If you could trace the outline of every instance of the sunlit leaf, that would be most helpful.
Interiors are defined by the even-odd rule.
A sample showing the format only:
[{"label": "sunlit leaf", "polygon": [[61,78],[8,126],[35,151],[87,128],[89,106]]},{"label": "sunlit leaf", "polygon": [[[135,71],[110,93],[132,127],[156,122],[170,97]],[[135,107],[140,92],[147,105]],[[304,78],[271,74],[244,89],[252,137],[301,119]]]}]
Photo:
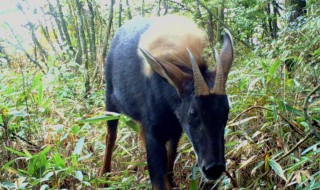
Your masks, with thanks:
[{"label": "sunlit leaf", "polygon": [[268,163],[272,169],[274,171],[275,171],[276,174],[280,176],[280,177],[286,181],[287,181],[286,176],[285,178],[284,172],[282,168],[278,163],[271,159],[268,161]]},{"label": "sunlit leaf", "polygon": [[315,150],[320,149],[320,145],[319,147],[320,144],[320,141],[315,144],[311,146],[304,150],[301,154],[302,156],[306,154],[311,151],[317,151]]},{"label": "sunlit leaf", "polygon": [[192,167],[191,180],[189,190],[197,190],[198,188],[198,182],[196,176],[198,171],[199,171],[198,167],[194,166]]},{"label": "sunlit leaf", "polygon": [[75,176],[79,181],[83,181],[83,173],[80,171],[75,171]]},{"label": "sunlit leaf", "polygon": [[42,105],[43,95],[43,84],[42,81],[39,85],[38,90],[37,101],[37,103],[40,107]]},{"label": "sunlit leaf", "polygon": [[85,137],[81,137],[78,141],[75,148],[73,152],[74,155],[79,155],[83,148],[84,144]]},{"label": "sunlit leaf", "polygon": [[257,156],[258,155],[253,155],[253,156],[241,163],[239,168],[237,169],[239,170],[247,166],[247,165],[252,163],[253,161]]},{"label": "sunlit leaf", "polygon": [[255,116],[251,116],[253,117],[249,117],[238,121],[230,124],[227,126],[234,126],[242,124],[249,121],[253,119],[257,119],[259,117]]},{"label": "sunlit leaf", "polygon": [[28,157],[28,155],[24,153],[20,152],[8,147],[5,147],[5,149],[19,156],[26,157]]},{"label": "sunlit leaf", "polygon": [[40,181],[42,182],[47,181],[54,175],[54,172],[49,172],[42,178],[41,179]]},{"label": "sunlit leaf", "polygon": [[280,59],[276,60],[269,68],[269,74],[272,76],[274,76],[275,73],[277,69],[278,69],[282,62]]},{"label": "sunlit leaf", "polygon": [[59,169],[62,169],[66,167],[65,161],[61,158],[60,154],[56,153],[57,154],[54,154],[52,158],[53,162],[53,163],[55,166],[56,167]]},{"label": "sunlit leaf", "polygon": [[15,184],[7,181],[2,182],[0,183],[1,185],[1,187],[8,189],[16,189]]},{"label": "sunlit leaf", "polygon": [[119,119],[119,115],[107,115],[103,116],[99,116],[86,119],[78,121],[81,123],[87,122],[91,123],[104,121],[115,120]]}]

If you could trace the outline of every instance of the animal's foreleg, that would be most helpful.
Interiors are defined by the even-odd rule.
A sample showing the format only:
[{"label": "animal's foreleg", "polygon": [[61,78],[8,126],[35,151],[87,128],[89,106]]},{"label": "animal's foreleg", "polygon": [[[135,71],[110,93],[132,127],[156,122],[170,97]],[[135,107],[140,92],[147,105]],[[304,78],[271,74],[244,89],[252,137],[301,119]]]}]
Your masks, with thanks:
[{"label": "animal's foreleg", "polygon": [[152,187],[153,190],[167,190],[171,189],[168,181],[167,170],[168,166],[167,165],[167,153],[165,144],[158,136],[153,134],[147,133],[146,135],[147,157],[149,171],[151,179]]}]

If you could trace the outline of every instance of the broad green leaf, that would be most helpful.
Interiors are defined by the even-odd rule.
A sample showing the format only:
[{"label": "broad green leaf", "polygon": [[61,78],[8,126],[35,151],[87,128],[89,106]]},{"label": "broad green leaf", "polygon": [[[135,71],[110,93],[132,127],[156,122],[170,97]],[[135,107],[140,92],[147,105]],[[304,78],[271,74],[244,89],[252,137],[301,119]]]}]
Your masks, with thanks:
[{"label": "broad green leaf", "polygon": [[16,189],[15,184],[7,181],[3,181],[5,182],[1,182],[1,187],[8,189]]},{"label": "broad green leaf", "polygon": [[301,155],[305,155],[307,153],[312,150],[313,151],[320,148],[319,145],[320,145],[320,141],[315,144],[309,147],[301,153]]},{"label": "broad green leaf", "polygon": [[108,115],[104,116],[99,116],[86,119],[78,121],[81,123],[87,122],[91,123],[103,121],[115,120],[119,119],[119,114],[118,116],[112,115]]},{"label": "broad green leaf", "polygon": [[79,181],[83,181],[83,173],[80,171],[75,171],[75,176]]},{"label": "broad green leaf", "polygon": [[50,189],[50,186],[46,184],[43,184],[40,188],[40,190],[45,190]]},{"label": "broad green leaf", "polygon": [[136,132],[140,132],[140,128],[138,124],[131,119],[130,118],[128,119],[124,118],[126,117],[121,117],[122,119],[122,121],[124,121],[128,127],[132,129],[132,130]]},{"label": "broad green leaf", "polygon": [[41,106],[42,105],[43,95],[43,84],[42,81],[39,85],[38,90],[37,102],[38,106]]},{"label": "broad green leaf", "polygon": [[278,118],[278,114],[276,106],[272,106],[273,108],[273,115],[275,122]]},{"label": "broad green leaf", "polygon": [[15,160],[11,160],[5,164],[1,167],[1,170],[6,170],[14,161],[15,163]]},{"label": "broad green leaf", "polygon": [[315,183],[311,185],[310,186],[308,189],[309,190],[309,189],[312,190],[319,190],[320,188],[320,182],[316,182],[318,183]]},{"label": "broad green leaf", "polygon": [[58,153],[57,153],[53,155],[52,159],[54,163],[53,163],[55,167],[59,168],[57,169],[62,169],[66,167],[65,161],[62,159]]},{"label": "broad green leaf", "polygon": [[276,174],[280,176],[280,177],[286,181],[287,181],[286,176],[285,178],[284,172],[282,168],[278,163],[271,159],[268,161],[268,163],[272,169],[273,170],[274,170]]},{"label": "broad green leaf", "polygon": [[290,167],[286,169],[287,173],[290,173],[300,167],[304,164],[308,162],[312,162],[311,161],[310,159],[306,157],[302,157],[298,162],[290,166]]},{"label": "broad green leaf", "polygon": [[291,113],[295,114],[296,115],[300,115],[298,116],[304,117],[304,113],[303,115],[302,111],[299,110],[284,102],[281,102],[284,109],[290,112]]},{"label": "broad green leaf", "polygon": [[277,60],[270,66],[269,70],[269,74],[272,76],[274,76],[275,73],[277,69],[278,69],[282,62],[279,58],[278,60]]},{"label": "broad green leaf", "polygon": [[191,180],[189,190],[197,190],[198,188],[198,183],[197,178],[196,176],[199,169],[197,168],[199,167],[193,166],[191,176]]},{"label": "broad green leaf", "polygon": [[26,157],[31,158],[32,156],[32,155],[28,150],[24,149],[23,148],[23,152],[28,156]]},{"label": "broad green leaf", "polygon": [[36,75],[31,86],[31,89],[33,89],[37,86],[40,81],[42,77],[42,73],[40,73]]},{"label": "broad green leaf", "polygon": [[48,172],[43,178],[42,177],[40,181],[42,182],[47,181],[54,175],[54,172],[50,171],[52,172]]},{"label": "broad green leaf", "polygon": [[26,189],[27,185],[29,185],[29,183],[25,182],[21,183],[20,182],[18,189]]},{"label": "broad green leaf", "polygon": [[77,155],[79,155],[83,148],[84,144],[85,137],[81,137],[78,141],[74,150],[72,154]]},{"label": "broad green leaf", "polygon": [[71,131],[73,135],[74,135],[78,134],[81,129],[82,128],[78,125],[74,125],[73,127],[72,125]]},{"label": "broad green leaf", "polygon": [[44,173],[46,169],[48,162],[45,154],[39,153],[41,154],[35,155],[29,160],[28,167],[28,172],[31,176],[32,177],[41,178]]},{"label": "broad green leaf", "polygon": [[79,158],[78,161],[85,160],[89,158],[94,154],[91,153],[89,154],[88,154]]},{"label": "broad green leaf", "polygon": [[20,152],[8,147],[5,147],[5,149],[19,156],[26,157],[28,157],[28,155],[24,153]]},{"label": "broad green leaf", "polygon": [[50,151],[51,147],[50,145],[48,146],[44,146],[46,147],[42,149],[40,153],[42,154],[46,154]]},{"label": "broad green leaf", "polygon": [[11,116],[20,117],[24,117],[28,115],[28,114],[21,112],[22,111],[12,110],[14,111],[10,111],[9,114]]}]

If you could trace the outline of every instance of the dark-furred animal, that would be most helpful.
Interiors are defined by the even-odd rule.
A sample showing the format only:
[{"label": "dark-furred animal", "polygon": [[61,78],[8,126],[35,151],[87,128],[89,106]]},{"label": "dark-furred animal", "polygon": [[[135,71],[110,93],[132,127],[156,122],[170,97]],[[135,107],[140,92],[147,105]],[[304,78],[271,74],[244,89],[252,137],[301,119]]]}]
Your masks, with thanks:
[{"label": "dark-furred animal", "polygon": [[[202,57],[203,51],[208,46],[208,41],[204,32],[198,28],[194,22],[184,17],[171,15],[157,18],[136,18],[125,23],[114,36],[107,56],[105,68],[106,80],[106,103],[107,111],[120,112],[129,116],[141,124],[147,152],[147,161],[152,185],[152,189],[170,189],[174,186],[173,175],[174,160],[176,155],[177,145],[183,131],[191,142],[196,154],[198,166],[207,179],[217,179],[225,170],[224,145],[224,131],[228,119],[229,107],[228,100],[225,89],[227,79],[233,60],[233,45],[230,33],[226,32],[224,37],[222,50],[219,54],[215,49],[216,66],[213,71],[209,71],[207,62]],[[118,120],[108,121],[105,155],[100,171],[100,175],[110,171],[112,150],[115,144]]]}]

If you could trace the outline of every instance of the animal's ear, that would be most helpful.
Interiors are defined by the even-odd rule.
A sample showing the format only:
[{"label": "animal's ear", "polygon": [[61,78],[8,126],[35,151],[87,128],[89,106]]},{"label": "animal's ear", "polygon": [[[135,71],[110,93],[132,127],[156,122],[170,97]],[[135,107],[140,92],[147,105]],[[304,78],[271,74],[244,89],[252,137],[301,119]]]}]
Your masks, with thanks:
[{"label": "animal's ear", "polygon": [[187,79],[191,77],[182,71],[176,66],[172,64],[165,64],[158,60],[150,54],[147,50],[139,48],[143,55],[146,59],[148,63],[155,72],[165,79],[176,89],[179,94],[183,94],[186,90],[184,86]]},{"label": "animal's ear", "polygon": [[223,45],[222,49],[220,53],[220,57],[222,65],[224,76],[227,77],[229,72],[232,65],[233,59],[233,44],[232,37],[229,31],[225,29],[225,33],[223,41]]}]

